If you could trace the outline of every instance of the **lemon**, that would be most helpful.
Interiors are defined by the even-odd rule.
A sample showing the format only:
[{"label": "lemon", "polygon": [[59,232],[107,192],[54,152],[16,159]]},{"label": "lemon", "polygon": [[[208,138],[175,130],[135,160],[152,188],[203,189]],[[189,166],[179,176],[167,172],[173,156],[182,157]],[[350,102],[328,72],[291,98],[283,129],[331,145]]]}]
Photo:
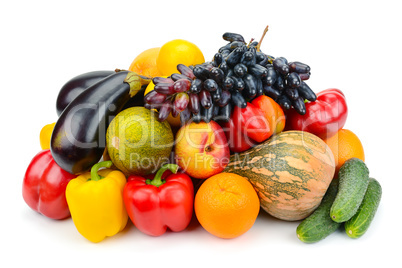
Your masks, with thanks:
[{"label": "lemon", "polygon": [[204,63],[205,61],[203,54],[199,48],[194,44],[188,41],[180,39],[176,39],[168,42],[163,45],[160,49],[157,59],[156,58],[157,67],[161,75],[165,75],[168,76],[174,73],[177,73],[177,64],[183,64],[187,66]]},{"label": "lemon", "polygon": [[[173,117],[171,113],[170,113],[167,119],[166,119],[172,128],[173,127],[180,127],[181,125],[180,116],[174,117]],[[151,91],[154,90],[155,84],[151,81],[146,88],[145,93],[144,91],[144,96]],[[160,76],[166,78],[169,76]]]}]

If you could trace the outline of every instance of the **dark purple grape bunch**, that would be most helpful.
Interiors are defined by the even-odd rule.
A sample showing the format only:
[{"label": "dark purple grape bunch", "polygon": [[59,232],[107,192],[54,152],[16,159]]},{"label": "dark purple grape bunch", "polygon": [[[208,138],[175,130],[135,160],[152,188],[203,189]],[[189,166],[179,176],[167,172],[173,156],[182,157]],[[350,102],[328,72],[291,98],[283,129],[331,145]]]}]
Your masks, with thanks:
[{"label": "dark purple grape bunch", "polygon": [[220,48],[211,61],[193,66],[177,65],[178,73],[174,73],[169,78],[156,77],[152,80],[155,85],[155,89],[147,94],[144,99],[146,108],[159,110],[158,121],[164,121],[170,113],[175,117],[180,115],[181,123],[184,124],[191,120],[195,122],[205,122],[216,121],[228,122],[234,105],[244,109],[248,102],[257,97],[265,94],[273,99],[285,109],[289,109],[293,106],[298,113],[306,114],[304,100],[315,101],[316,95],[304,81],[310,77],[310,67],[300,62],[289,62],[283,57],[275,58],[260,51],[260,45],[268,29],[266,28],[260,42],[253,41],[247,44],[240,34],[225,32],[222,38],[229,42]]},{"label": "dark purple grape bunch", "polygon": [[285,109],[290,109],[292,106],[299,114],[305,114],[305,100],[312,101],[316,101],[316,95],[304,81],[309,79],[310,75],[310,67],[303,63],[295,61],[290,63],[283,57],[275,58],[262,52],[260,49],[261,41],[268,29],[266,28],[260,42],[253,41],[248,46],[241,35],[233,33],[224,33],[223,39],[230,42],[219,49],[215,55],[211,65],[216,66],[224,72],[223,87],[231,93],[233,104],[243,108],[247,105],[247,101],[251,101],[255,98],[264,94],[272,98]]}]

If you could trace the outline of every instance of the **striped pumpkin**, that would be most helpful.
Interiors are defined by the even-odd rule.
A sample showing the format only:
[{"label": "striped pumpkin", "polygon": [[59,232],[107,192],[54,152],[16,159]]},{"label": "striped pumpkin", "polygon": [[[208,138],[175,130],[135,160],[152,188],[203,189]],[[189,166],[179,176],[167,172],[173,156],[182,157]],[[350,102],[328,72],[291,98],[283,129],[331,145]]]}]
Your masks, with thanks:
[{"label": "striped pumpkin", "polygon": [[306,132],[298,131],[287,131],[281,133],[245,152],[231,156],[230,162],[224,172],[228,172],[235,173],[247,178],[252,184],[257,192],[261,202],[261,207],[272,216],[283,220],[292,221],[304,219],[312,213],[319,205],[334,175],[335,169],[335,164],[333,155],[330,149],[321,139],[314,135]]}]

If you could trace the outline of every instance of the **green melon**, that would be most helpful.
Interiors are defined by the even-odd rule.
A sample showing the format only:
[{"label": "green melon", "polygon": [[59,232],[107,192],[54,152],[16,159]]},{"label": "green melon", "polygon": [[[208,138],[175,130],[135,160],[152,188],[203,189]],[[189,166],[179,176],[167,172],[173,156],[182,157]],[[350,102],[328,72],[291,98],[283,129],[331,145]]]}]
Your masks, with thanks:
[{"label": "green melon", "polygon": [[174,137],[170,126],[167,121],[161,122],[157,120],[158,116],[157,112],[151,111],[143,107],[131,107],[120,112],[111,122],[107,130],[106,140],[108,153],[113,164],[120,170],[128,176],[133,174],[138,175],[146,175],[156,172],[161,166],[169,161],[169,157],[174,143]]}]

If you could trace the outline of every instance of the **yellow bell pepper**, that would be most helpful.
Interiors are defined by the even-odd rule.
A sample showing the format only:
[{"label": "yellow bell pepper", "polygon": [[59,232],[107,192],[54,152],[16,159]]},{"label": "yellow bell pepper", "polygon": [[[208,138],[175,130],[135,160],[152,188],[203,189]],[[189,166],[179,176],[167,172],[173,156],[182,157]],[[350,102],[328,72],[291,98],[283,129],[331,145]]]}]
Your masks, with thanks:
[{"label": "yellow bell pepper", "polygon": [[54,127],[56,123],[51,123],[53,124],[48,124],[43,127],[40,132],[40,145],[42,149],[42,150],[49,149],[50,147],[50,143],[51,137]]},{"label": "yellow bell pepper", "polygon": [[[122,172],[109,169],[112,164],[112,161],[103,161],[93,166],[91,171],[80,175],[68,183],[66,190],[66,197],[71,216],[76,227],[79,233],[87,239],[96,243],[101,241],[108,236],[112,236],[123,230],[127,223],[128,218],[123,199],[123,190],[126,183],[126,177]],[[106,167],[106,169],[98,170],[102,167]]]}]

